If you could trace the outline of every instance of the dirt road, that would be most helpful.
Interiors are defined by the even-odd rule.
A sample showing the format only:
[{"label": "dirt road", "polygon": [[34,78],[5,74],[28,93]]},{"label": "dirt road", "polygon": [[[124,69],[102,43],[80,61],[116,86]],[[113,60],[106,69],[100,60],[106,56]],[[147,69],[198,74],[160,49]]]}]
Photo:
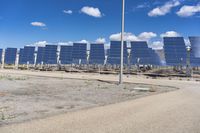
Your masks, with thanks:
[{"label": "dirt road", "polygon": [[[20,124],[17,124],[1,127],[0,130],[1,133],[91,133],[149,133],[200,133],[200,82],[190,81],[169,80],[165,79],[146,79],[143,77],[131,77],[131,76],[124,79],[126,82],[141,83],[149,83],[159,85],[165,85],[174,86],[180,88],[180,90],[142,98],[134,100],[101,107],[64,114],[47,118],[46,119],[36,120]],[[65,77],[75,78],[77,77],[86,79],[89,78],[107,80],[117,80],[117,76],[98,75],[86,74],[64,74],[66,75],[60,74]],[[26,72],[30,74],[34,75],[35,73]],[[49,75],[56,76],[50,72]]]}]

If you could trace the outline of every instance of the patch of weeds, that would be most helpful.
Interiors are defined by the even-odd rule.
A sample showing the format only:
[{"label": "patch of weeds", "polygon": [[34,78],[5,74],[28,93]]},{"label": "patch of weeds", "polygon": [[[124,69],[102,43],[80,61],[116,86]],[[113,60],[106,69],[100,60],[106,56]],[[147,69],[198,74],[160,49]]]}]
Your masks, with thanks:
[{"label": "patch of weeds", "polygon": [[3,79],[12,81],[15,80],[26,80],[28,78],[26,77],[13,77],[9,75],[1,75],[0,78],[0,80],[4,80]]},{"label": "patch of weeds", "polygon": [[0,76],[0,80],[3,80],[4,79],[2,75]]},{"label": "patch of weeds", "polygon": [[3,110],[0,111],[1,113],[0,120],[5,120],[5,116]]},{"label": "patch of weeds", "polygon": [[16,77],[15,80],[26,80],[28,78],[24,77]]}]

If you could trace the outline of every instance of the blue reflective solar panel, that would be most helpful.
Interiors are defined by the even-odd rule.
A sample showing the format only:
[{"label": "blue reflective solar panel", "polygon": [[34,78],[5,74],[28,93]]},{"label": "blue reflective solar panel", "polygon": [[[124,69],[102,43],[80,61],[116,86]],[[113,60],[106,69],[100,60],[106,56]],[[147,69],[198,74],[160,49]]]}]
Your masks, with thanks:
[{"label": "blue reflective solar panel", "polygon": [[38,47],[37,53],[36,64],[40,64],[45,61],[43,59],[44,57],[45,47]]},{"label": "blue reflective solar panel", "polygon": [[57,64],[57,45],[46,45],[44,52],[44,56],[43,61],[44,59],[44,64]]},{"label": "blue reflective solar panel", "polygon": [[147,42],[143,41],[134,41],[136,42],[131,42],[131,64],[135,64],[150,65],[160,65],[160,59],[159,57],[153,49],[149,48],[148,47]]},{"label": "blue reflective solar panel", "polygon": [[200,66],[200,37],[189,37],[190,42],[191,46],[191,53],[190,58],[191,66]]},{"label": "blue reflective solar panel", "polygon": [[71,64],[72,62],[72,50],[73,46],[61,46],[60,53],[60,58],[61,64]]},{"label": "blue reflective solar panel", "polygon": [[104,44],[91,44],[90,47],[91,45],[90,50],[90,54],[89,63],[92,64],[104,64],[105,56]]},{"label": "blue reflective solar panel", "polygon": [[0,64],[2,64],[2,55],[3,51],[4,50],[0,49]]},{"label": "blue reflective solar panel", "polygon": [[187,53],[185,44],[184,39],[183,37],[164,37],[164,48],[165,54],[166,64],[170,66],[185,65],[186,65],[186,61]]},{"label": "blue reflective solar panel", "polygon": [[23,60],[25,60],[24,57],[24,49],[22,48],[20,48],[19,55],[19,64],[25,64],[27,63]]},{"label": "blue reflective solar panel", "polygon": [[78,65],[79,61],[80,59],[82,64],[86,64],[87,62],[87,44],[83,43],[75,43],[73,44],[72,53],[72,57],[73,63],[77,63]]},{"label": "blue reflective solar panel", "polygon": [[[109,53],[108,58],[108,64],[109,64],[115,65],[113,64],[118,65],[120,64],[121,52],[121,41],[111,41]],[[124,64],[127,64],[128,60],[128,57],[127,44],[128,43],[124,42],[124,51],[123,49],[124,53],[123,56],[124,60]]]},{"label": "blue reflective solar panel", "polygon": [[34,57],[35,47],[31,46],[25,46],[24,49],[20,49],[19,58],[19,64],[27,64],[29,61],[29,64],[34,64]]},{"label": "blue reflective solar panel", "polygon": [[5,61],[4,59],[5,64],[15,64],[17,52],[17,48],[7,48],[5,51]]}]

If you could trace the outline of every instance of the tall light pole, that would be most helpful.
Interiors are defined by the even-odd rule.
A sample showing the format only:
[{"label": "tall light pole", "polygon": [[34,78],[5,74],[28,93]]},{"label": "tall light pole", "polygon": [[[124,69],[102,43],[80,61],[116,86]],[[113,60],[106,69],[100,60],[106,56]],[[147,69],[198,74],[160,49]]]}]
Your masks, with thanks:
[{"label": "tall light pole", "polygon": [[124,18],[125,4],[125,0],[122,0],[122,18],[121,22],[122,20],[121,25],[122,23],[121,28],[121,52],[120,67],[119,82],[119,84],[122,84],[123,82],[123,58],[124,52],[123,54],[124,50],[123,52],[124,46]]}]

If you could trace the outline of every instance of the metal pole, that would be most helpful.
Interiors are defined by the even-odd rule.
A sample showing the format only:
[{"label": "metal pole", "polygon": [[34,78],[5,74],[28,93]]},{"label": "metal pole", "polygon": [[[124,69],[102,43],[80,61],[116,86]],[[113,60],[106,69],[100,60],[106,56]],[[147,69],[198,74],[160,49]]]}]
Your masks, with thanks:
[{"label": "metal pole", "polygon": [[187,77],[191,77],[192,76],[191,67],[190,60],[190,56],[191,48],[189,46],[185,49],[187,49],[187,55],[186,68],[186,75]]},{"label": "metal pole", "polygon": [[125,0],[122,0],[122,20],[121,25],[122,23],[121,28],[121,59],[120,63],[121,61],[120,66],[120,71],[119,80],[119,84],[122,84],[123,82],[123,54],[124,50],[123,52],[124,46],[124,16],[125,4]]}]

